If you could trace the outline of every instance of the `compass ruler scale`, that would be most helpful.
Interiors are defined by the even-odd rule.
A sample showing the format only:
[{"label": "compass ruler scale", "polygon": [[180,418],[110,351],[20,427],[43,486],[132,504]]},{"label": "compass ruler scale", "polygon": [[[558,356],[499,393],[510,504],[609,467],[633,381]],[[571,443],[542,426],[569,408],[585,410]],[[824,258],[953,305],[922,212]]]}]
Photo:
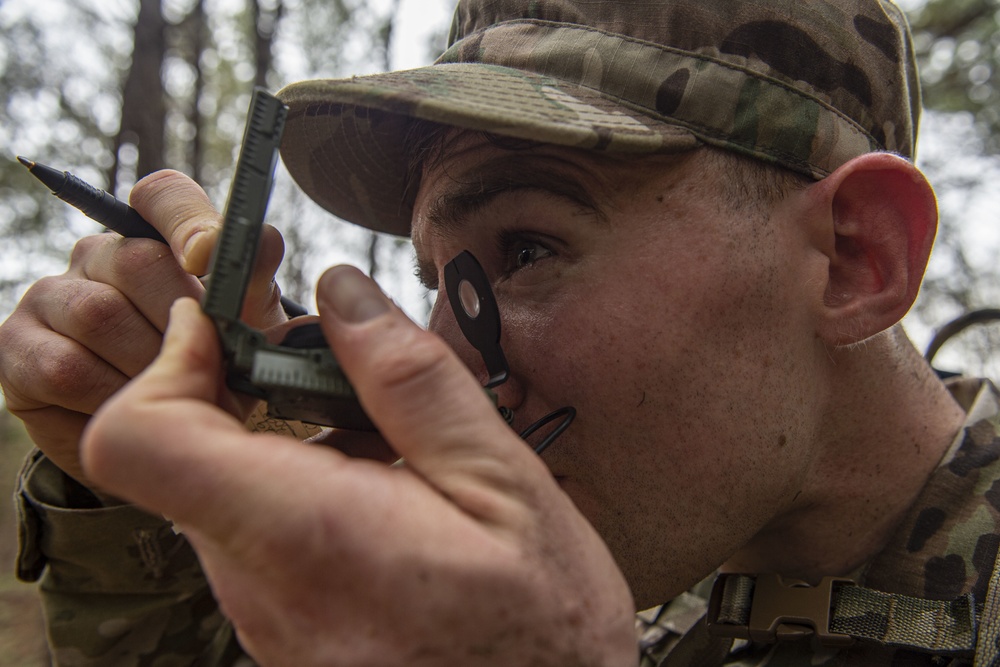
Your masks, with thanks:
[{"label": "compass ruler scale", "polygon": [[253,93],[244,136],[202,305],[203,310],[214,322],[219,334],[226,366],[228,387],[264,400],[272,416],[322,425],[359,430],[375,430],[358,402],[354,391],[324,339],[317,323],[297,327],[278,345],[269,343],[263,333],[248,326],[239,319],[256,257],[287,110],[279,100],[262,89],[256,88]]}]

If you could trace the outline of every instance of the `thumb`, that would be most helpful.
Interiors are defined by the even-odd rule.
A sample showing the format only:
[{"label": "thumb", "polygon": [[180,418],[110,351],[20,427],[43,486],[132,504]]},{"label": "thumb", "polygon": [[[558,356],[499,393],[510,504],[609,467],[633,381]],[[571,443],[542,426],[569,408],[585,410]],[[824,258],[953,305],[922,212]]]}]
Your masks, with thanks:
[{"label": "thumb", "polygon": [[172,170],[160,170],[147,175],[134,186],[129,197],[130,205],[134,208],[159,231],[168,243],[181,266],[191,275],[203,275],[207,270],[211,253],[218,236],[220,216],[203,189],[187,176]]},{"label": "thumb", "polygon": [[335,354],[352,383],[365,410],[391,446],[428,481],[454,499],[469,482],[510,490],[512,484],[520,486],[548,472],[530,448],[507,426],[471,372],[440,337],[415,325],[380,291],[376,284],[353,267],[341,266],[329,270],[321,278],[317,295],[323,330]]},{"label": "thumb", "polygon": [[[161,170],[146,176],[137,183],[130,194],[130,204],[164,236],[181,266],[191,275],[202,276],[209,271],[212,254],[219,240],[222,217],[212,204],[204,190],[188,176],[172,170]],[[248,285],[241,319],[254,328],[265,328],[279,324],[286,319],[279,303],[280,292],[274,280],[284,254],[284,245],[280,233],[271,225],[263,225],[253,271]]]}]

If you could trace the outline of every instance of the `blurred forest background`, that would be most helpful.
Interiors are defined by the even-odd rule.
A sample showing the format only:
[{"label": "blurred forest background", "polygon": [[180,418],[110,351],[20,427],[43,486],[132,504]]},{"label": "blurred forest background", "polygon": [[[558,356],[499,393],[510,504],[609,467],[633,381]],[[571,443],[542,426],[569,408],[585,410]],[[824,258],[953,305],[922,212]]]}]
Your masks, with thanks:
[{"label": "blurred forest background", "polygon": [[[427,64],[443,47],[453,0],[0,0],[0,261],[0,320],[7,318],[28,285],[44,275],[62,273],[74,241],[101,228],[51,196],[13,159],[16,154],[69,171],[124,198],[140,176],[164,167],[182,170],[202,184],[218,207],[223,207],[253,84],[275,90],[295,79],[342,76]],[[1000,0],[898,0],[910,17],[921,66],[925,107],[918,161],[938,190],[943,221],[926,283],[905,325],[922,350],[941,326],[966,313],[1000,306],[1000,91],[996,72],[1000,64]],[[419,322],[427,316],[428,299],[412,276],[410,249],[405,241],[360,230],[330,217],[304,197],[280,168],[267,219],[283,233],[288,248],[279,279],[285,294],[311,305],[313,283],[326,266],[347,261],[365,268]],[[31,667],[48,663],[40,631],[40,614],[32,587],[15,581],[11,573],[16,540],[11,505],[0,501],[0,664]],[[975,325],[948,343],[937,358],[940,367],[1000,377],[997,325]],[[0,408],[0,494],[9,497],[18,463],[29,446],[19,422]]]}]

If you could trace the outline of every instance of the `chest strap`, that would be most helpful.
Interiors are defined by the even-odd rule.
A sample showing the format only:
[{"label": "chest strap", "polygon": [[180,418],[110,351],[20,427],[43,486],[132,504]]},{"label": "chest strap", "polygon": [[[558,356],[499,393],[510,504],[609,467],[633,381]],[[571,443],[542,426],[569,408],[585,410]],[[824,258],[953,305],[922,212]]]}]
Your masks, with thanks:
[{"label": "chest strap", "polygon": [[929,653],[972,656],[976,649],[977,623],[975,604],[971,594],[949,601],[930,600],[872,590],[858,586],[850,579],[827,577],[814,587],[771,574],[753,575],[723,574],[718,577],[714,585],[707,616],[709,632],[716,636],[737,638],[766,643],[811,637],[821,645],[831,647],[847,647],[859,640],[870,640],[884,645],[904,647]]}]

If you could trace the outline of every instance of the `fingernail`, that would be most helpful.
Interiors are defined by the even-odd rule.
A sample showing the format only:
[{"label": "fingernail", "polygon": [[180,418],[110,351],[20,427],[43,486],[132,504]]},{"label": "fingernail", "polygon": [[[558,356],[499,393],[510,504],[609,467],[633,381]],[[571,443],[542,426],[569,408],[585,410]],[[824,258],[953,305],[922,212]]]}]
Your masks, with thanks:
[{"label": "fingernail", "polygon": [[199,275],[207,271],[214,243],[214,238],[217,234],[217,228],[209,226],[193,234],[185,243],[182,252],[182,264],[187,271],[195,273]]},{"label": "fingernail", "polygon": [[204,230],[196,232],[190,236],[183,247],[182,254],[185,258],[189,257],[203,238],[205,234]]},{"label": "fingernail", "polygon": [[319,293],[320,299],[336,313],[342,320],[352,323],[359,323],[367,321],[387,312],[390,306],[389,301],[374,282],[354,267],[340,266],[328,270],[322,278]]},{"label": "fingernail", "polygon": [[185,310],[188,306],[189,299],[182,297],[177,299],[170,305],[167,325],[168,329],[172,326],[174,326],[174,322],[184,317],[186,313]]},{"label": "fingernail", "polygon": [[172,303],[169,310],[169,315],[166,328],[164,333],[165,337],[165,341],[171,341],[178,335],[191,326],[191,310],[192,304],[200,311],[200,307],[193,299],[182,297]]}]

